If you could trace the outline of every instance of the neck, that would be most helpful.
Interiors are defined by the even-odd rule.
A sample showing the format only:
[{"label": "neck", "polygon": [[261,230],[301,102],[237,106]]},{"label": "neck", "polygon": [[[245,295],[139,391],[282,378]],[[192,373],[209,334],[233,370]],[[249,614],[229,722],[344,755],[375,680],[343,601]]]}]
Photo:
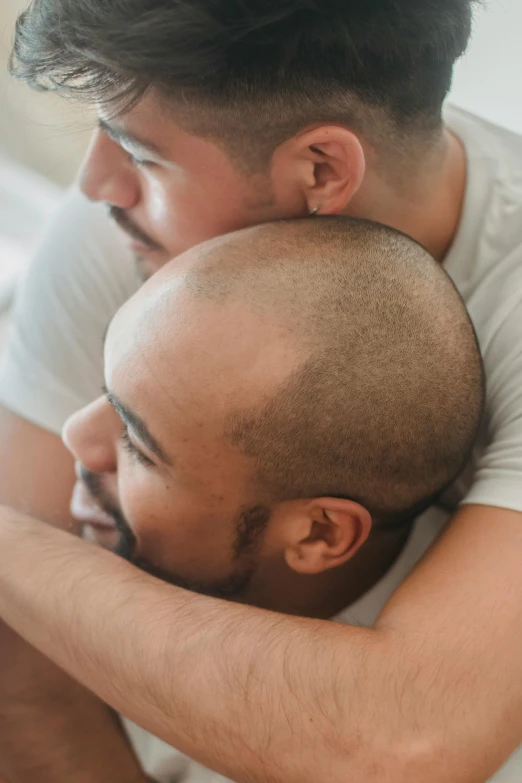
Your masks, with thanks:
[{"label": "neck", "polygon": [[390,177],[385,179],[376,172],[383,169],[376,163],[372,166],[371,161],[363,184],[346,209],[345,215],[370,219],[390,226],[412,237],[427,249],[433,257],[442,262],[451,246],[459,226],[464,200],[466,184],[466,155],[462,142],[446,129],[437,148],[423,158],[414,171],[408,170],[403,177]]}]

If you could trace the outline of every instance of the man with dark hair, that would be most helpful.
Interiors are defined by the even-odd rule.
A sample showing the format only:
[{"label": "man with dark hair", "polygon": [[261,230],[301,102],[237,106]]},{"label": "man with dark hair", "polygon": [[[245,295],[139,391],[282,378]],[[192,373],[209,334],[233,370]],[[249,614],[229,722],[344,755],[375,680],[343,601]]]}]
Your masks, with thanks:
[{"label": "man with dark hair", "polygon": [[[377,0],[368,3],[355,0],[191,0],[121,0],[36,0],[19,20],[11,69],[28,82],[96,103],[100,121],[79,179],[85,196],[108,205],[146,275],[199,242],[236,229],[284,218],[337,214],[374,219],[412,236],[445,266],[468,305],[483,351],[487,381],[487,415],[476,452],[443,501],[454,516],[436,548],[391,600],[385,611],[388,633],[360,637],[356,629],[321,626],[320,636],[279,618],[276,632],[260,610],[216,603],[171,587],[168,596],[179,630],[176,649],[169,649],[172,672],[182,672],[196,636],[220,655],[202,657],[199,685],[172,674],[166,698],[145,661],[155,652],[142,647],[129,667],[140,667],[142,690],[110,661],[125,639],[98,656],[96,670],[84,659],[89,686],[113,704],[133,691],[128,711],[144,725],[180,746],[191,735],[190,753],[237,779],[382,779],[384,767],[390,779],[477,781],[493,773],[520,741],[522,733],[520,534],[522,519],[522,227],[522,140],[463,112],[441,110],[455,60],[464,51],[470,31],[472,0]],[[14,328],[0,374],[2,413],[0,500],[62,527],[69,525],[68,506],[74,480],[72,461],[58,438],[66,417],[98,395],[102,377],[101,344],[107,323],[140,283],[104,210],[73,193],[40,250],[19,299]],[[116,780],[118,733],[99,704],[3,627],[0,648],[7,661],[0,671],[0,772],[20,783],[38,769],[39,781],[71,779],[63,759],[82,771],[82,781]],[[392,660],[396,705],[384,699]],[[148,617],[154,606],[154,586],[140,582],[152,602],[139,616]],[[264,667],[268,648],[279,651],[268,670]],[[287,672],[314,672],[287,684]],[[331,665],[315,669],[324,652]],[[302,720],[309,710],[316,730]],[[253,722],[248,704],[263,718]],[[90,747],[98,746],[96,771]],[[207,711],[219,701],[221,714]],[[58,705],[54,694],[67,693]]]}]

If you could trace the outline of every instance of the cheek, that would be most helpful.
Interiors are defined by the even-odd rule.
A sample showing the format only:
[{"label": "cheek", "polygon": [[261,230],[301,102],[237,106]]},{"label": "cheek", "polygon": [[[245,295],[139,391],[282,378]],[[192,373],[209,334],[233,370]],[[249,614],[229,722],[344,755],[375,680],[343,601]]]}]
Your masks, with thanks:
[{"label": "cheek", "polygon": [[168,481],[144,466],[130,462],[119,466],[118,475],[118,492],[121,510],[136,536],[141,547],[151,535],[163,535],[168,526],[167,522],[175,516],[176,502],[176,495]]},{"label": "cheek", "polygon": [[171,172],[154,169],[151,173],[143,172],[141,207],[145,217],[147,229],[156,241],[169,251],[170,257],[182,252],[178,249],[179,243],[177,236],[178,224],[187,207],[185,201],[186,184],[184,178]]},{"label": "cheek", "polygon": [[119,482],[119,493],[122,512],[137,538],[137,550],[140,556],[164,571],[189,579],[218,579],[228,575],[232,558],[233,527],[223,509],[219,509],[210,501],[204,502],[200,493],[195,493],[176,485],[175,480],[166,479],[153,472],[138,466],[125,471],[120,469]]},{"label": "cheek", "polygon": [[224,234],[262,222],[271,218],[256,208],[254,199],[249,200],[243,188],[235,181],[225,182],[210,170],[174,175],[170,172],[153,177],[148,177],[147,185],[143,189],[143,199],[151,231],[155,239],[167,249],[172,257],[180,254],[200,243]]},{"label": "cheek", "polygon": [[147,207],[150,220],[157,225],[167,225],[169,216],[172,217],[172,212],[176,201],[175,196],[176,190],[174,189],[173,193],[169,195],[169,191],[162,179],[158,178],[150,178],[147,197]]}]

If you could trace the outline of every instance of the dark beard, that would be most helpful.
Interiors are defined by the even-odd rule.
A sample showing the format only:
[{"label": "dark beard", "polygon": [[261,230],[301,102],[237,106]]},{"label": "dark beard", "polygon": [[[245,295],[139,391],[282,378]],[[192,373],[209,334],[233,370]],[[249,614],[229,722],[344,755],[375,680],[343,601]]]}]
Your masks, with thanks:
[{"label": "dark beard", "polygon": [[137,539],[125,517],[104,492],[98,474],[92,473],[82,466],[81,471],[81,479],[91,495],[105,512],[111,516],[120,535],[119,542],[111,549],[116,554],[144,572],[169,584],[194,592],[208,596],[230,600],[239,600],[245,594],[258,567],[258,552],[262,537],[271,515],[270,509],[265,506],[256,506],[243,509],[240,513],[236,528],[236,539],[234,545],[234,562],[243,561],[236,572],[225,578],[208,584],[176,575],[159,568],[137,554]]},{"label": "dark beard", "polygon": [[235,601],[240,601],[245,594],[257,569],[257,564],[252,563],[236,573],[220,581],[216,581],[211,584],[206,584],[193,580],[186,579],[166,572],[156,567],[141,557],[131,557],[130,562],[144,572],[167,583],[186,590],[211,597]]},{"label": "dark beard", "polygon": [[161,251],[162,247],[155,242],[154,240],[145,233],[129,218],[124,210],[118,207],[112,206],[109,209],[110,216],[119,227],[129,236],[148,248],[152,251]]}]

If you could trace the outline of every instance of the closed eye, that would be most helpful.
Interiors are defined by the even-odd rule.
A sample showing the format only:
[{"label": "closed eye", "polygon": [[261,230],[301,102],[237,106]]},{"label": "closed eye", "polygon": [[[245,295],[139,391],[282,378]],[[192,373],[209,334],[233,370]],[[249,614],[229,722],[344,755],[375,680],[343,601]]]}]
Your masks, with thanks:
[{"label": "closed eye", "polygon": [[138,462],[145,466],[149,467],[154,465],[154,462],[139,450],[132,441],[129,434],[128,428],[124,425],[120,439],[126,452]]},{"label": "closed eye", "polygon": [[154,166],[156,164],[152,161],[140,158],[127,151],[128,158],[135,167],[140,168],[145,168]]}]

